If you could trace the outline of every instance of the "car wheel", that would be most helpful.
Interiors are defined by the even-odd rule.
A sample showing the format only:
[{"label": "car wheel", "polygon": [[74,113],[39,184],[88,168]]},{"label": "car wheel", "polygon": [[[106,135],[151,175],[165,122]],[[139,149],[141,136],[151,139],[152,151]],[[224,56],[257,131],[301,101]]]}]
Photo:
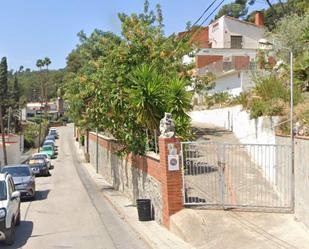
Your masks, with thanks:
[{"label": "car wheel", "polygon": [[20,211],[20,207],[18,213],[16,220],[16,226],[19,226],[20,224],[21,218]]},{"label": "car wheel", "polygon": [[31,200],[34,201],[36,197],[36,191],[35,190],[31,190],[33,191],[33,196],[32,194]]},{"label": "car wheel", "polygon": [[7,232],[5,238],[5,244],[8,245],[13,245],[15,240],[15,225],[13,219],[12,221],[11,228],[7,230]]}]

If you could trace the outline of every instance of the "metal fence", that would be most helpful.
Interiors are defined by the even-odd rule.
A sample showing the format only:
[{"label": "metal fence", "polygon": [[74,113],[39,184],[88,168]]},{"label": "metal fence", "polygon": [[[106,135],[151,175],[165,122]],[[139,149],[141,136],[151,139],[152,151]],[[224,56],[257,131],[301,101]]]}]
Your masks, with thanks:
[{"label": "metal fence", "polygon": [[290,146],[286,145],[273,145],[239,144],[205,143],[193,142],[182,143],[183,165],[184,201],[186,205],[202,205],[207,207],[222,208],[226,209],[231,208],[288,211],[292,209],[293,195],[293,179],[290,154]]}]

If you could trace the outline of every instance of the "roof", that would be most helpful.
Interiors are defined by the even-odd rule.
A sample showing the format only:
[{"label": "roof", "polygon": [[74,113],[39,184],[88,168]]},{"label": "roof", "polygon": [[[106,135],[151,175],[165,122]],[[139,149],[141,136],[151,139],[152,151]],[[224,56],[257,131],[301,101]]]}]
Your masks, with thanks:
[{"label": "roof", "polygon": [[264,30],[264,26],[260,26],[255,24],[255,23],[242,20],[240,20],[236,18],[226,15],[224,15],[219,18],[215,20],[211,23],[210,22],[209,26],[217,21],[222,18],[226,18],[242,23],[242,24],[251,25],[257,28],[263,28]]},{"label": "roof", "polygon": [[28,167],[28,165],[24,164],[17,164],[15,165],[6,165],[2,168],[15,167]]}]

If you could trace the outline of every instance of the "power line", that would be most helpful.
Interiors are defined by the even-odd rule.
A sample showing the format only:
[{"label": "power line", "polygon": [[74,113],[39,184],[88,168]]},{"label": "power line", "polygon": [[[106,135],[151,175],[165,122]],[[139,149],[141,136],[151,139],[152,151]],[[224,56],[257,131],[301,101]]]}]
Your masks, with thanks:
[{"label": "power line", "polygon": [[192,26],[193,27],[199,22],[206,13],[214,4],[217,0],[215,0],[210,4],[212,5],[210,5],[206,8],[202,14]]},{"label": "power line", "polygon": [[[214,4],[217,0],[214,0],[204,11],[201,16],[197,19],[191,27],[181,39],[183,40],[183,39],[187,38],[190,34],[190,33],[198,22],[200,21],[207,12]],[[200,26],[199,24],[198,26]]]},{"label": "power line", "polygon": [[[200,29],[205,22],[213,15],[215,11],[217,11],[218,8],[222,5],[225,0],[222,0],[212,12],[205,18],[201,24],[199,24],[195,31],[191,34],[190,34],[192,30],[198,21],[202,19],[202,18],[206,13],[212,6],[216,1],[217,0],[214,0],[211,4],[203,13],[198,19],[192,27],[191,30],[187,31],[186,35],[185,35],[181,38],[183,39],[187,38],[188,35],[191,35],[192,38],[196,33],[200,31]],[[176,50],[177,52],[177,49]]]},{"label": "power line", "polygon": [[209,18],[210,17],[211,17],[218,8],[222,5],[225,0],[222,0],[216,8],[209,14],[199,26],[201,27]]}]

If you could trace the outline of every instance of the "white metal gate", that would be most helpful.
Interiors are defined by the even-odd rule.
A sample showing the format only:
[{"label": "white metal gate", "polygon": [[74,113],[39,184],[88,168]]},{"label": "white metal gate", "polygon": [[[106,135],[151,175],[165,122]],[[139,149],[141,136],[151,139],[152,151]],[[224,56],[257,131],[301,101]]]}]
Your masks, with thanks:
[{"label": "white metal gate", "polygon": [[259,210],[264,211],[291,211],[293,207],[293,172],[291,164],[291,148],[287,145],[235,144],[231,144],[207,142],[182,142],[183,181],[184,199],[185,205],[202,205],[206,207],[220,208],[227,209],[231,208]]}]

